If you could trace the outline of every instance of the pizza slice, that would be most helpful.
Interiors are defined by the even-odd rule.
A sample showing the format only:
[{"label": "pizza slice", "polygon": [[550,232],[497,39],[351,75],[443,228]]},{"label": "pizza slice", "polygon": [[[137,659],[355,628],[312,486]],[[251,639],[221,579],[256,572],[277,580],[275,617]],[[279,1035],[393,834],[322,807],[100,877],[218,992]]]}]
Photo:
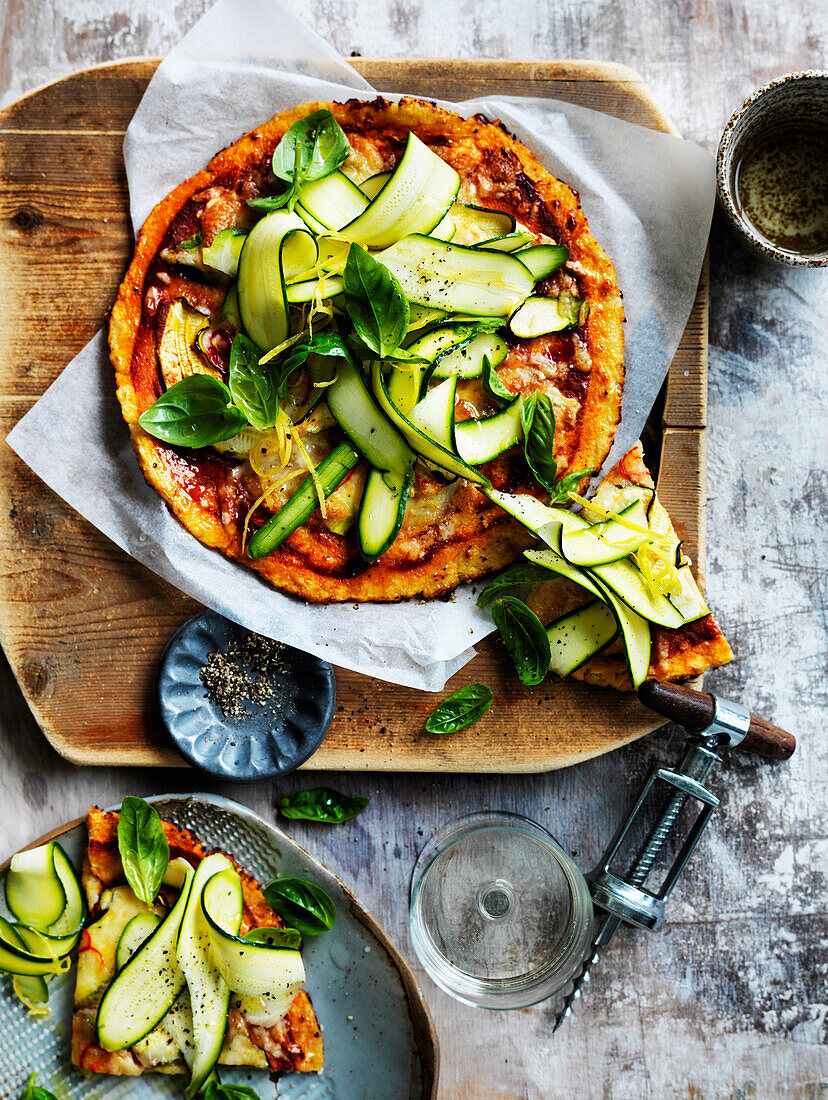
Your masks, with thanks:
[{"label": "pizza slice", "polygon": [[539,522],[553,513],[532,515],[535,532],[541,533],[545,545],[525,552],[529,561],[550,570],[526,600],[546,628],[552,645],[552,670],[600,686],[628,692],[647,678],[663,681],[686,680],[730,661],[733,655],[727,640],[707,607],[667,511],[659,499],[638,443],[606,475],[578,515],[561,509],[553,511],[557,522],[545,527]]},{"label": "pizza slice", "polygon": [[[126,882],[117,839],[118,812],[104,812],[93,806],[87,815],[88,841],[81,880],[90,916],[80,942],[74,1006],[71,1063],[87,1072],[135,1077],[151,1071],[172,1074],[188,1073],[185,1029],[180,1026],[182,1002],[189,1013],[189,992],[186,984],[167,1015],[147,1034],[121,1051],[104,1049],[98,1034],[98,1008],[129,953],[131,937],[133,949],[174,910],[179,891],[165,882],[153,908],[138,899]],[[250,998],[231,995],[218,1065],[253,1067],[275,1071],[321,1071],[323,1063],[323,1047],[319,1024],[307,992],[288,990],[288,1009],[276,997],[257,1009]],[[219,862],[234,867],[240,879],[243,905],[239,936],[256,929],[279,928],[285,924],[268,905],[257,882],[230,857],[219,852]],[[197,868],[205,860],[218,854],[207,852],[193,834],[170,823],[162,822],[170,849],[170,868]]]}]

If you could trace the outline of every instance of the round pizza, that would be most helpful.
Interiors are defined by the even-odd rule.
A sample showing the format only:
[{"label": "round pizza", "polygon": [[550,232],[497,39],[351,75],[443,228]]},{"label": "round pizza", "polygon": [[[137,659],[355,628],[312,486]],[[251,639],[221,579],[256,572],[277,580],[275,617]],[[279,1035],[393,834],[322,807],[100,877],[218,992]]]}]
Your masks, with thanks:
[{"label": "round pizza", "polygon": [[310,103],[276,116],[226,149],[156,206],[144,225],[112,313],[109,338],[119,400],[143,474],[196,539],[259,572],[276,587],[311,601],[364,601],[436,596],[515,561],[533,538],[498,502],[504,492],[562,503],[605,460],[619,419],[623,381],[623,307],[613,265],[591,234],[576,191],[557,179],[501,125],[478,115],[468,120],[418,99]]}]

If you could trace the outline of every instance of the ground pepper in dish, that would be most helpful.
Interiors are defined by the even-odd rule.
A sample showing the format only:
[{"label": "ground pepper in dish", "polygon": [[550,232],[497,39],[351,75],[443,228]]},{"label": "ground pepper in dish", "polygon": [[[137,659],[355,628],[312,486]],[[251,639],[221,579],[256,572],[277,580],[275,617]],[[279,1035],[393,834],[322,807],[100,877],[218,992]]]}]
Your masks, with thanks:
[{"label": "ground pepper in dish", "polygon": [[281,709],[282,703],[278,699],[279,686],[277,677],[286,675],[289,670],[284,658],[284,644],[251,632],[243,641],[232,641],[222,650],[212,651],[198,673],[206,691],[207,699],[219,706],[225,719],[241,720],[252,716],[247,703],[262,707],[272,700],[274,708]]}]

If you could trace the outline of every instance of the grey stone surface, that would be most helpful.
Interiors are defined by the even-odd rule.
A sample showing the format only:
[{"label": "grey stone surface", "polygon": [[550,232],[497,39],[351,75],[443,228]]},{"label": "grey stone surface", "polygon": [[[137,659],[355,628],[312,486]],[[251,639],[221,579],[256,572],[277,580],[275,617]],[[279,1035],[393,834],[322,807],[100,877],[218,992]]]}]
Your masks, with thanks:
[{"label": "grey stone surface", "polygon": [[[828,855],[825,713],[826,647],[826,336],[828,325],[828,273],[771,269],[743,252],[717,218],[712,236],[707,595],[737,652],[735,663],[710,676],[707,684],[796,732],[801,746],[792,762],[777,767],[734,755],[710,777],[723,803],[671,902],[669,922],[661,936],[622,930],[605,955],[573,1020],[551,1039],[554,1002],[520,1013],[492,1014],[457,1005],[424,980],[443,1046],[442,1096],[449,1100],[660,1100],[671,1097],[774,1100],[828,1096],[828,928],[825,917]],[[413,57],[595,58],[626,63],[642,73],[684,135],[712,150],[731,111],[751,89],[778,73],[825,64],[828,8],[812,1],[611,0],[444,0],[417,5],[361,0],[291,0],[296,11],[346,55]],[[669,726],[651,739],[561,773],[507,777],[302,774],[302,786],[318,780],[373,799],[357,820],[334,830],[286,822],[288,831],[352,884],[410,957],[406,921],[408,876],[422,841],[440,824],[468,810],[494,807],[518,810],[545,823],[585,870],[596,860],[650,764],[673,761],[681,748],[680,732]],[[186,791],[195,785],[237,798],[272,820],[276,802],[294,781],[241,787],[203,783],[190,772],[76,768],[59,758],[41,737],[4,663],[0,673],[0,859],[58,822],[131,793]],[[7,0],[0,10],[0,96],[5,102],[40,83],[98,61],[166,51],[208,6],[205,0],[38,0]]]}]

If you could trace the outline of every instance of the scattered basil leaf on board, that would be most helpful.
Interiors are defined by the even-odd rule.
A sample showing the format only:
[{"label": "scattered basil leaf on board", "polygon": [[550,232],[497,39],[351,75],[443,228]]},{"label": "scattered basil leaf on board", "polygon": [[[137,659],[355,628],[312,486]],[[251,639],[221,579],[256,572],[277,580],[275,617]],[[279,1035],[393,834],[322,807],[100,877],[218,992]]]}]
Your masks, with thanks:
[{"label": "scattered basil leaf on board", "polygon": [[457,732],[478,720],[493,703],[493,693],[487,685],[475,683],[459,689],[438,705],[426,721],[425,727],[428,732],[444,734]]},{"label": "scattered basil leaf on board", "polygon": [[550,504],[563,503],[569,503],[570,493],[577,491],[579,485],[583,478],[594,473],[594,468],[570,472],[568,473],[555,484],[553,494],[549,502]]},{"label": "scattered basil leaf on board", "polygon": [[117,829],[118,847],[126,879],[136,896],[148,906],[153,904],[166,872],[169,861],[169,845],[157,811],[143,799],[135,796],[126,796],[122,802]]},{"label": "scattered basil leaf on board", "polygon": [[298,200],[304,183],[323,178],[338,169],[350,153],[350,147],[346,136],[328,109],[314,112],[293,124],[280,141],[273,155],[272,169],[275,176],[291,186],[280,195],[247,200],[249,205],[259,209],[272,210],[284,207],[292,211]]},{"label": "scattered basil leaf on board", "polygon": [[344,272],[345,305],[358,337],[377,356],[383,358],[398,348],[407,331],[409,322],[409,305],[396,278],[382,263],[375,259],[361,245],[351,244]]},{"label": "scattered basil leaf on board", "polygon": [[481,593],[477,600],[477,606],[484,608],[490,606],[494,600],[506,595],[515,595],[519,597],[526,594],[531,587],[550,578],[549,570],[539,565],[528,562],[518,562],[491,580]]},{"label": "scattered basil leaf on board", "polygon": [[49,1090],[35,1084],[36,1073],[32,1072],[29,1077],[25,1088],[19,1100],[57,1100],[57,1096]]},{"label": "scattered basil leaf on board", "polygon": [[239,433],[247,424],[245,416],[235,405],[230,390],[223,382],[209,375],[196,374],[185,378],[171,386],[139,418],[139,424],[150,435],[173,445],[198,448],[226,440]]},{"label": "scattered basil leaf on board", "polygon": [[301,948],[302,938],[300,932],[293,928],[262,927],[250,930],[241,938],[257,943],[264,943],[276,948],[287,949],[297,949]]},{"label": "scattered basil leaf on board", "polygon": [[492,603],[491,614],[503,641],[511,656],[521,682],[530,686],[538,685],[545,677],[550,667],[550,643],[545,628],[533,611],[523,601],[511,596],[505,596]]},{"label": "scattered basil leaf on board", "polygon": [[540,391],[535,391],[524,400],[521,409],[521,419],[524,436],[524,451],[527,463],[535,477],[550,493],[554,493],[557,467],[553,452],[555,433],[555,416],[553,403],[547,395]]},{"label": "scattered basil leaf on board", "polygon": [[289,819],[306,820],[332,824],[339,824],[355,817],[367,807],[370,799],[366,796],[350,796],[326,787],[317,787],[295,792],[282,798],[278,807],[281,815]]},{"label": "scattered basil leaf on board", "polygon": [[483,362],[482,384],[484,391],[499,405],[504,406],[512,403],[518,396],[507,389],[503,384],[488,358],[484,355]]},{"label": "scattered basil leaf on board", "polygon": [[300,878],[286,878],[273,880],[263,891],[265,899],[272,909],[290,925],[304,935],[319,935],[331,929],[336,919],[336,911],[334,903],[325,890],[313,883]]},{"label": "scattered basil leaf on board", "polygon": [[280,390],[286,385],[287,377],[281,378],[276,367],[269,364],[259,365],[261,353],[251,340],[241,333],[234,337],[231,347],[229,363],[229,386],[234,403],[245,415],[249,424],[261,430],[274,426],[279,413]]},{"label": "scattered basil leaf on board", "polygon": [[222,1083],[215,1078],[209,1082],[203,1095],[205,1100],[260,1100],[259,1095],[249,1086]]}]

